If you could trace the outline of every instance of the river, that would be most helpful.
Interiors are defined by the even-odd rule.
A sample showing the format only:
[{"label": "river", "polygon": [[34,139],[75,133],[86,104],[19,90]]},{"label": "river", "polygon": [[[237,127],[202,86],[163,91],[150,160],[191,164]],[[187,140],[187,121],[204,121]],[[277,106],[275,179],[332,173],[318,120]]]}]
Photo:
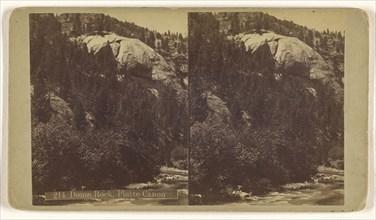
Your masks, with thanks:
[{"label": "river", "polygon": [[[343,205],[344,201],[344,174],[343,170],[338,170],[321,166],[312,181],[301,183],[289,183],[282,187],[280,191],[270,192],[262,196],[248,196],[236,202],[222,203],[219,205],[295,205]],[[103,205],[118,206],[147,205],[145,206],[166,205],[188,205],[188,171],[184,170],[180,170],[172,168],[162,167],[161,173],[157,178],[157,183],[145,183],[131,184],[125,188],[128,189],[178,189],[179,199],[121,199],[123,198],[85,201],[69,201],[54,203],[48,205],[67,205],[72,206],[93,205],[98,206]]]},{"label": "river", "polygon": [[[265,196],[249,196],[237,202],[226,203],[226,205],[344,205],[344,177],[343,170],[338,170],[324,167],[320,167],[314,181],[303,183],[291,183],[286,185],[285,189],[279,191],[267,193]],[[293,185],[297,186],[295,190]]]}]

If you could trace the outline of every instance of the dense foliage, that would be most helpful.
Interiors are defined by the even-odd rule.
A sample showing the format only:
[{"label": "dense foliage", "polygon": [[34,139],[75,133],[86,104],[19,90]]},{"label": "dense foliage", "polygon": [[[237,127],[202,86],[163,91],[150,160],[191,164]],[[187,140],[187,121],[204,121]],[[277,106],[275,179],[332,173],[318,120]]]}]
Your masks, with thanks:
[{"label": "dense foliage", "polygon": [[[130,73],[126,73],[123,80],[119,80],[120,70],[109,45],[103,48],[96,54],[88,53],[87,46],[74,37],[83,34],[101,33],[106,30],[133,37],[138,37],[153,47],[157,45],[156,40],[149,37],[161,34],[99,14],[65,14],[57,16],[50,14],[30,14],[30,59],[32,92],[31,97],[32,129],[33,194],[39,194],[53,190],[68,190],[83,186],[95,189],[106,189],[125,186],[130,183],[151,181],[159,172],[160,166],[164,165],[187,168],[186,129],[186,106],[183,97],[176,91],[174,86],[164,85],[133,77]],[[185,44],[172,43],[186,41],[176,33],[165,36],[174,40],[164,52],[174,61],[171,54],[180,50]],[[158,100],[150,92],[150,88],[160,91]],[[175,61],[176,72],[180,67],[180,63]],[[180,77],[186,77],[182,73]]]},{"label": "dense foliage", "polygon": [[[225,16],[230,18],[228,27],[223,25],[223,15],[207,13],[190,13],[189,18],[189,58],[190,74],[191,148],[190,191],[191,195],[200,194],[202,196],[191,198],[191,204],[210,204],[223,200],[235,199],[232,192],[240,189],[253,194],[263,194],[288,182],[309,180],[315,173],[318,165],[329,165],[332,160],[343,159],[343,97],[338,98],[330,83],[284,74],[277,81],[274,61],[267,44],[260,47],[253,53],[247,51],[243,44],[228,40],[227,35],[244,31],[244,27],[238,25],[242,18],[238,13],[229,13]],[[263,22],[251,19],[257,29],[278,27],[287,29],[294,35],[296,30],[305,29],[296,25],[284,25],[284,22],[271,22],[266,27]],[[307,90],[307,86],[316,90],[314,94]],[[340,84],[337,79],[330,79],[336,85]],[[250,17],[261,15],[250,13]]]}]

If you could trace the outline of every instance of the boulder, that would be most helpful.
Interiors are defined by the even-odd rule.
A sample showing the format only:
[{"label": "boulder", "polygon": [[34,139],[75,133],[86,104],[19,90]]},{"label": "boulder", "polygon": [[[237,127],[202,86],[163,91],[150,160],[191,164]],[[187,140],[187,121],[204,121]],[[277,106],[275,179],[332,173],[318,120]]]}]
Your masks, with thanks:
[{"label": "boulder", "polygon": [[214,118],[220,120],[221,120],[226,123],[229,122],[230,122],[231,114],[231,113],[227,107],[225,102],[222,99],[210,92],[209,92],[205,95],[207,95],[207,106],[209,111],[209,115],[208,117]]},{"label": "boulder", "polygon": [[138,39],[119,36],[113,33],[105,33],[103,34],[99,34],[79,37],[87,46],[89,53],[97,54],[100,50],[108,45],[111,47],[114,58],[117,60],[119,68],[124,71],[124,74],[129,73],[134,76],[146,78],[154,80],[164,80],[170,76],[174,76],[175,74],[163,57],[150,47]]},{"label": "boulder", "polygon": [[321,79],[332,74],[331,70],[322,57],[313,49],[302,41],[296,38],[280,35],[273,32],[267,32],[261,33],[240,34],[234,37],[239,41],[243,41],[247,50],[249,50],[253,53],[257,51],[262,45],[268,44],[271,53],[276,63],[277,69],[278,69],[285,74],[299,75],[313,79]]},{"label": "boulder", "polygon": [[48,94],[48,95],[50,102],[50,106],[52,111],[64,118],[69,120],[72,118],[73,114],[69,104],[64,100],[53,93],[52,92]]}]

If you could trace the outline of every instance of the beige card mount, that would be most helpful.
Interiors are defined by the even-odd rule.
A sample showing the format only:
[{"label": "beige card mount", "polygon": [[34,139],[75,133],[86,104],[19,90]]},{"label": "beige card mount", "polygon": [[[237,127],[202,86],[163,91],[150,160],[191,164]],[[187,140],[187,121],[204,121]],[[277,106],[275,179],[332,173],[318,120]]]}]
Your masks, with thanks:
[{"label": "beige card mount", "polygon": [[364,208],[367,197],[368,161],[368,19],[366,13],[358,9],[312,8],[299,9],[253,8],[18,8],[13,11],[9,23],[9,140],[8,151],[9,189],[8,200],[11,206],[23,210],[184,211],[355,211]]}]

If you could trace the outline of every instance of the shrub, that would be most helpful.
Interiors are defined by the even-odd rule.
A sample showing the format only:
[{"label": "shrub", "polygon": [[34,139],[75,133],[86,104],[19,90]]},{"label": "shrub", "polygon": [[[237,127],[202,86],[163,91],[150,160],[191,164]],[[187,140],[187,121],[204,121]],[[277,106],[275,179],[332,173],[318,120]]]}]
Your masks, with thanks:
[{"label": "shrub", "polygon": [[59,116],[54,115],[48,123],[39,123],[32,129],[33,194],[42,194],[47,191],[60,190],[68,190],[82,186],[86,186],[89,189],[108,189],[116,187],[122,187],[130,183],[151,181],[159,172],[159,164],[154,160],[148,144],[141,141],[131,141],[127,139],[125,131],[121,130],[98,130],[83,132],[80,133]]},{"label": "shrub", "polygon": [[282,128],[269,129],[271,128],[245,129],[238,134],[230,127],[220,122],[209,119],[203,123],[196,123],[192,126],[191,133],[191,187],[190,189],[192,194],[202,194],[202,202],[210,203],[216,200],[232,200],[231,193],[241,187],[243,191],[250,192],[254,195],[264,194],[278,187],[282,184],[292,181],[300,181],[309,179],[316,171],[316,167],[313,155],[311,147],[307,144],[302,142],[297,136],[293,136],[289,131]]},{"label": "shrub", "polygon": [[54,115],[48,123],[39,123],[32,131],[32,155],[33,189],[33,194],[38,194],[46,191],[50,191],[56,189],[65,190],[75,185],[80,185],[80,182],[85,179],[85,172],[81,172],[81,166],[80,156],[77,150],[82,141],[74,130],[61,118]]},{"label": "shrub", "polygon": [[202,123],[195,123],[191,129],[191,168],[190,172],[191,180],[191,193],[201,193],[208,192],[207,195],[217,192],[226,187],[236,173],[234,173],[235,161],[234,149],[238,143],[236,137],[225,124],[217,122],[213,120]]}]

